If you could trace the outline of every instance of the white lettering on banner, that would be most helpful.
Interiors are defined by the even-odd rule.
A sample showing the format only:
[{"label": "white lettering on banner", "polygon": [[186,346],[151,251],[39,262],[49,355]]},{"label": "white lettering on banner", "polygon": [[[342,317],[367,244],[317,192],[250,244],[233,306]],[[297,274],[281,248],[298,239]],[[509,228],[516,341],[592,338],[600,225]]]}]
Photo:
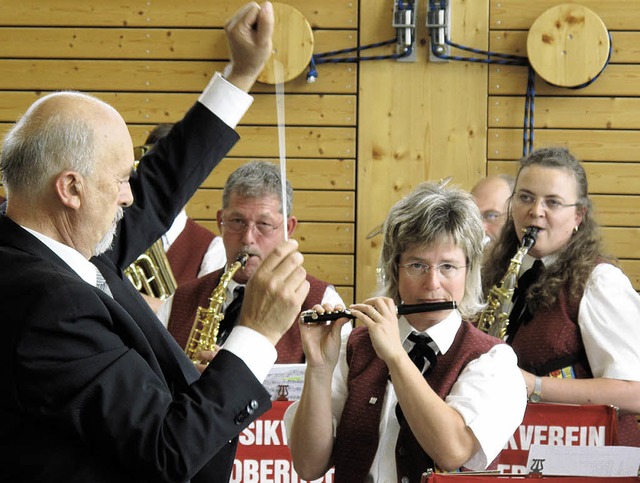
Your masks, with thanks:
[{"label": "white lettering on banner", "polygon": [[605,446],[605,426],[569,426],[565,427],[557,426],[531,426],[521,425],[515,433],[510,438],[504,449],[519,450],[529,450],[531,444],[561,445],[572,446]]},{"label": "white lettering on banner", "polygon": [[239,437],[239,444],[248,446],[253,445],[268,445],[287,446],[287,441],[285,427],[283,421],[279,420],[256,420],[243,430]]},{"label": "white lettering on banner", "polygon": [[308,482],[299,478],[290,461],[282,459],[272,460],[267,459],[257,460],[240,460],[236,459],[234,462],[230,483],[333,483],[333,479],[334,469],[332,469],[322,478]]}]

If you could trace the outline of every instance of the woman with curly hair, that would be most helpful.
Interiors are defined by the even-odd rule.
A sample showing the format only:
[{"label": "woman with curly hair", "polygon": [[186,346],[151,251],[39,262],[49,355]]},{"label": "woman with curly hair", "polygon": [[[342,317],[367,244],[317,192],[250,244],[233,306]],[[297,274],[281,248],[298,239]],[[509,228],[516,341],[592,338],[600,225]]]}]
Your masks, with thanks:
[{"label": "woman with curly hair", "polygon": [[528,288],[516,289],[506,339],[516,353],[527,384],[530,401],[583,404],[610,404],[620,408],[620,444],[640,446],[640,434],[635,415],[640,413],[640,297],[625,274],[617,266],[615,260],[604,255],[598,226],[593,217],[593,207],[589,198],[586,173],[578,160],[566,148],[542,148],[521,159],[507,222],[486,260],[483,275],[484,292],[500,282],[520,244],[524,231],[531,226],[539,229],[536,242],[522,262],[520,277],[531,267],[540,267],[539,275]]}]

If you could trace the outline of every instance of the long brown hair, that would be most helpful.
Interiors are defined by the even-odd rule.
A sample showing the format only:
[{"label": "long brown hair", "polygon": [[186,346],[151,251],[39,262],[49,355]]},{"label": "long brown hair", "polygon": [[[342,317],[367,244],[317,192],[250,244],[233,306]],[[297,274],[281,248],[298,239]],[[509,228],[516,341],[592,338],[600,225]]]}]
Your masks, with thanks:
[{"label": "long brown hair", "polygon": [[[535,165],[555,169],[561,169],[572,174],[576,180],[578,209],[582,209],[584,213],[583,218],[578,230],[574,232],[565,246],[555,253],[557,260],[552,266],[545,270],[536,284],[532,285],[527,297],[528,301],[533,309],[548,308],[556,301],[560,293],[566,289],[570,301],[576,302],[580,299],[584,291],[587,280],[593,269],[600,259],[606,259],[613,263],[613,259],[604,255],[599,227],[593,218],[593,206],[588,194],[588,184],[586,174],[581,164],[566,148],[558,147],[538,149],[521,159],[516,182],[523,168]],[[493,285],[498,284],[507,270],[510,260],[515,254],[519,245],[519,241],[514,226],[511,210],[509,210],[508,219],[500,235],[487,255],[483,268],[483,286],[485,295]]]}]

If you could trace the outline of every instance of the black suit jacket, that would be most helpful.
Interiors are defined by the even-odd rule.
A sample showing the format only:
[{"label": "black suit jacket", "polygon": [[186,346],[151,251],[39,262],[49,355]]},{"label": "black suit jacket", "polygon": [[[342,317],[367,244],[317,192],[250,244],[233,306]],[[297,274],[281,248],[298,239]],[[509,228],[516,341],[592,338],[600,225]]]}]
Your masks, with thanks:
[{"label": "black suit jacket", "polygon": [[93,259],[109,283],[113,298],[83,281],[71,268],[41,242],[4,215],[0,215],[0,318],[3,327],[0,339],[0,384],[4,391],[0,401],[0,481],[67,482],[228,481],[239,432],[270,407],[269,395],[243,362],[228,351],[221,351],[201,376],[130,283],[123,278],[122,270],[167,229],[174,217],[213,168],[237,140],[237,135],[202,105],[196,104],[166,139],[140,165],[131,182],[135,203],[126,210],[112,251]]}]

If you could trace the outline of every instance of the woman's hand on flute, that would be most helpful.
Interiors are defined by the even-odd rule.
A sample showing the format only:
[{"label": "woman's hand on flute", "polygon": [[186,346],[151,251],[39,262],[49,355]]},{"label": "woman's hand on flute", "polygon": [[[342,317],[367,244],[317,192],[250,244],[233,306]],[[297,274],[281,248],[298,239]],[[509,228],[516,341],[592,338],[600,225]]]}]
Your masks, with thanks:
[{"label": "woman's hand on flute", "polygon": [[377,297],[366,300],[364,303],[351,305],[349,308],[353,316],[359,320],[368,328],[370,337],[374,348],[378,357],[386,362],[392,358],[397,357],[406,353],[400,340],[396,306],[392,298],[385,297]]},{"label": "woman's hand on flute", "polygon": [[[306,362],[308,367],[327,367],[332,371],[337,362],[341,343],[341,330],[344,324],[351,320],[347,317],[343,317],[328,325],[322,324],[306,324],[300,321],[300,329],[303,346],[306,357]],[[345,307],[328,304],[320,305],[318,304],[311,308],[319,314],[324,314],[325,312],[342,311]]]}]

